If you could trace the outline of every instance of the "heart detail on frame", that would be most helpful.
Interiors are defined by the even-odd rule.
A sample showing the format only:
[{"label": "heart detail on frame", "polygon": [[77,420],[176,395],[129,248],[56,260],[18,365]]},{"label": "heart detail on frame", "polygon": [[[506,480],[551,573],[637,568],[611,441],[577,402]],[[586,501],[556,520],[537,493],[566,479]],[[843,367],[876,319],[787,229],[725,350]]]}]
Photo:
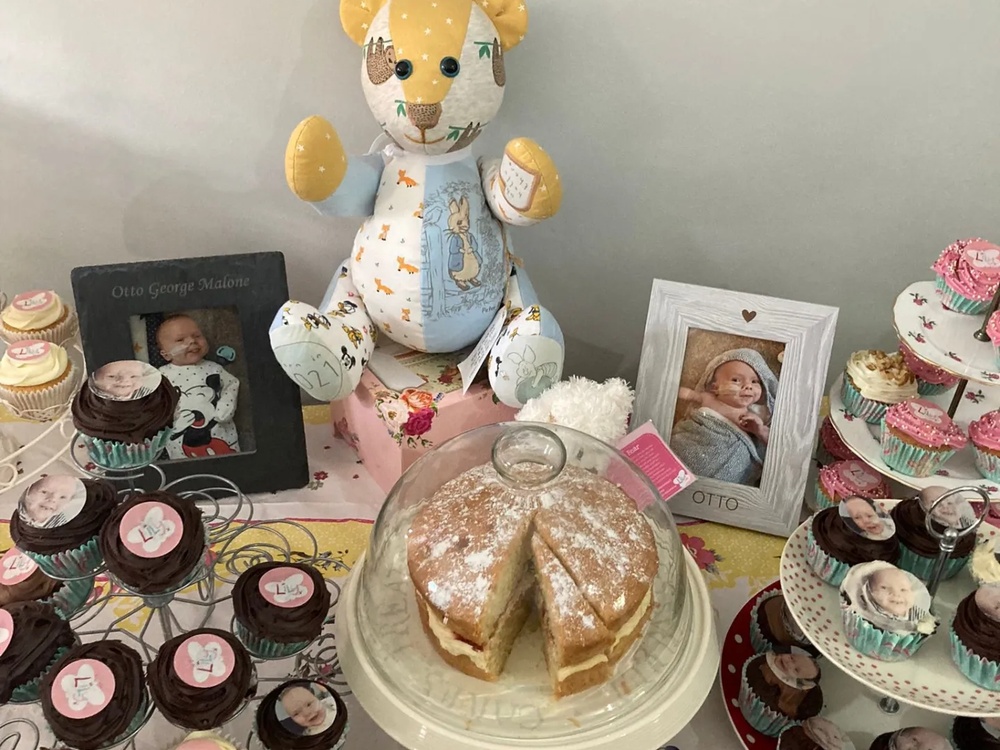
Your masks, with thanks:
[{"label": "heart detail on frame", "polygon": [[752,321],[757,315],[756,311],[751,311],[744,309],[742,312],[742,316],[744,320],[748,323]]}]

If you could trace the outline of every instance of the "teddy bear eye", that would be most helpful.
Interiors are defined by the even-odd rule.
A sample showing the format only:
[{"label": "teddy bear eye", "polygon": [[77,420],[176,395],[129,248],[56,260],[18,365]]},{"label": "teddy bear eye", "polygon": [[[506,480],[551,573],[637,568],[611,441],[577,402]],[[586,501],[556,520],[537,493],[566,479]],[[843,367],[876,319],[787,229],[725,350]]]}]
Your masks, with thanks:
[{"label": "teddy bear eye", "polygon": [[395,74],[400,80],[404,80],[410,77],[413,71],[413,64],[408,60],[401,60],[396,62],[395,67]]},{"label": "teddy bear eye", "polygon": [[440,64],[440,68],[443,75],[450,78],[454,78],[459,74],[460,68],[459,60],[449,56],[442,59]]}]

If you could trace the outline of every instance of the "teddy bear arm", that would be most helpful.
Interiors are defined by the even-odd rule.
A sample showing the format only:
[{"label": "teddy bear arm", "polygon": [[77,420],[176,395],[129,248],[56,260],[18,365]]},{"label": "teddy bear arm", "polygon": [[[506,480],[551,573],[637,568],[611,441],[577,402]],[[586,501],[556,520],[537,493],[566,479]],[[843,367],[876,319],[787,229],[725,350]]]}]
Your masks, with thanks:
[{"label": "teddy bear arm", "polygon": [[555,215],[561,206],[562,190],[559,172],[550,156],[535,142],[526,138],[515,138],[507,144],[502,159],[483,160],[479,163],[483,189],[491,210],[499,220],[510,225],[523,226],[533,225]]},{"label": "teddy bear arm", "polygon": [[384,162],[380,153],[349,157],[347,170],[343,180],[331,196],[321,201],[310,203],[321,215],[345,217],[368,217],[374,212],[376,196],[384,168]]}]

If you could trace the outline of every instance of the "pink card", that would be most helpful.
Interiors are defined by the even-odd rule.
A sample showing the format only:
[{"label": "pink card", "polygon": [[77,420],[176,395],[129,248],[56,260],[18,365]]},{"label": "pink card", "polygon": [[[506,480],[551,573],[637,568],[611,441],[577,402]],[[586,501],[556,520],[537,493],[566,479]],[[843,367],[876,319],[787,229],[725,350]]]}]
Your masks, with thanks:
[{"label": "pink card", "polygon": [[647,421],[635,430],[619,440],[617,446],[620,451],[643,471],[665,501],[669,499],[694,482],[696,478],[673,452],[659,434],[651,421]]}]

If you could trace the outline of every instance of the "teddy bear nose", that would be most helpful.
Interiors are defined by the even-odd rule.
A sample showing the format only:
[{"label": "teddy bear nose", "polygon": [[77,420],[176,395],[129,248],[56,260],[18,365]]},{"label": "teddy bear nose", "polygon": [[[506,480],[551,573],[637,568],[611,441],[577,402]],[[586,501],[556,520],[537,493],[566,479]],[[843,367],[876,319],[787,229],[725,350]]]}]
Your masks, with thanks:
[{"label": "teddy bear nose", "polygon": [[408,118],[411,122],[415,126],[422,131],[430,130],[434,128],[438,125],[442,111],[441,103],[429,104],[416,104],[408,103],[406,107]]}]

